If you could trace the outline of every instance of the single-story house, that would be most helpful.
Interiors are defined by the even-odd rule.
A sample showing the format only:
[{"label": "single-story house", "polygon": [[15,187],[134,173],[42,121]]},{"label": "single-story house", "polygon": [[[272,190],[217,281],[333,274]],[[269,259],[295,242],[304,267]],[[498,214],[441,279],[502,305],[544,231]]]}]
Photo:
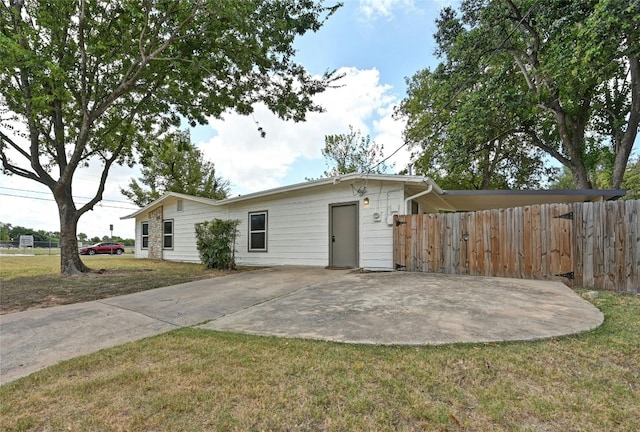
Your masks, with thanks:
[{"label": "single-story house", "polygon": [[195,223],[216,219],[236,219],[241,221],[239,227],[240,234],[236,241],[236,262],[241,265],[302,265],[364,268],[374,270],[389,270],[393,268],[393,215],[426,213],[442,211],[469,211],[547,203],[606,200],[624,195],[624,191],[583,190],[579,191],[444,191],[432,180],[426,177],[379,174],[365,174],[355,173],[296,184],[229,198],[219,201],[177,193],[169,193],[123,219],[135,219],[136,246],[135,257],[193,262],[200,262],[195,240]]}]

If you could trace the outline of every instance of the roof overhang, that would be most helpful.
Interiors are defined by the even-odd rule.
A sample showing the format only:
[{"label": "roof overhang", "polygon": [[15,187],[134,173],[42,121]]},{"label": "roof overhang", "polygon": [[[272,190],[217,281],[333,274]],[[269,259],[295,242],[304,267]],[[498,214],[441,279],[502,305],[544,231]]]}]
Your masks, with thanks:
[{"label": "roof overhang", "polygon": [[354,173],[290,185],[253,193],[233,197],[218,201],[174,192],[170,192],[135,212],[120,219],[130,219],[159,207],[169,198],[190,200],[215,207],[261,198],[266,198],[276,195],[281,196],[292,192],[344,183],[351,184],[352,188],[366,191],[366,186],[369,181],[376,181],[397,183],[404,191],[405,198],[414,196],[424,212],[457,211],[476,211],[500,208],[508,208],[539,204],[582,202],[613,200],[625,195],[626,191],[622,190],[442,190],[430,177],[381,174]]},{"label": "roof overhang", "polygon": [[626,194],[626,190],[446,190],[441,194],[429,194],[422,197],[418,200],[422,207],[430,212],[445,211],[477,211],[501,208],[509,208],[540,204],[607,201],[618,199]]},{"label": "roof overhang", "polygon": [[140,209],[133,213],[119,218],[122,220],[134,218],[139,215],[153,210],[161,205],[165,201],[169,198],[184,199],[202,203],[210,205],[214,205],[218,202],[211,199],[194,196],[191,195],[173,192],[169,192]]},{"label": "roof overhang", "polygon": [[423,176],[411,176],[384,174],[353,173],[349,174],[309,181],[233,197],[218,201],[210,199],[172,192],[168,193],[142,208],[131,214],[121,217],[121,219],[129,219],[134,218],[141,214],[151,211],[160,206],[166,200],[171,197],[195,201],[216,207],[255,199],[262,198],[315,188],[326,186],[351,183],[355,187],[366,187],[367,182],[372,181],[395,182],[404,187],[411,187],[416,190],[422,191],[431,186],[433,192],[438,193],[443,193],[442,189],[430,178]]},{"label": "roof overhang", "polygon": [[284,194],[300,190],[330,185],[334,185],[359,181],[365,182],[370,181],[378,181],[395,182],[405,185],[415,185],[416,188],[425,188],[432,184],[433,191],[440,193],[444,191],[430,178],[423,176],[411,176],[384,174],[353,173],[349,174],[309,181],[267,190],[229,198],[223,200],[217,201],[217,205],[222,205],[279,194]]}]

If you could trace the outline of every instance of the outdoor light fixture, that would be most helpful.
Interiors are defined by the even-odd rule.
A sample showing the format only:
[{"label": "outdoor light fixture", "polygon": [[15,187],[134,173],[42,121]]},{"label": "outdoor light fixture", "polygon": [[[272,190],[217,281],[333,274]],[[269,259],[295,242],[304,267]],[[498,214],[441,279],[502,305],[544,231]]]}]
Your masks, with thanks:
[{"label": "outdoor light fixture", "polygon": [[369,198],[367,197],[365,197],[363,201],[363,205],[365,206],[369,206],[370,202]]}]

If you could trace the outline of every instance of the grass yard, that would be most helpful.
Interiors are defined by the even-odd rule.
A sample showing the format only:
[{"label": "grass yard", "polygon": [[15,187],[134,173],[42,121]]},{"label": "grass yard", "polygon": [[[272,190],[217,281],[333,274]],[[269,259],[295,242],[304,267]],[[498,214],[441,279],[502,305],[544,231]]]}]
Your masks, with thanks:
[{"label": "grass yard", "polygon": [[605,323],[598,330],[577,336],[530,343],[476,344],[430,347],[382,347],[239,335],[186,328],[68,361],[0,387],[0,429],[7,430],[145,431],[149,430],[296,431],[640,431],[640,297],[603,293],[593,302],[605,313]]},{"label": "grass yard", "polygon": [[[132,255],[113,256],[107,255],[83,256],[82,261],[93,269],[101,271],[78,276],[60,276],[60,257],[47,255],[29,256],[19,256],[1,255],[0,260],[0,314],[36,308],[88,301],[120,295],[197,280],[225,275],[228,271],[210,270],[199,264],[135,259]],[[239,270],[248,270],[251,268],[243,268]]]}]

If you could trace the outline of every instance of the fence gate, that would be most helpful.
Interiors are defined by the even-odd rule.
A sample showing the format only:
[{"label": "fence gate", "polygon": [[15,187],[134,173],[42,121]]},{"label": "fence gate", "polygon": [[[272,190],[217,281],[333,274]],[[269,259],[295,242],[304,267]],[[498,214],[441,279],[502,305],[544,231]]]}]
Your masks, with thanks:
[{"label": "fence gate", "polygon": [[396,269],[400,270],[555,280],[559,280],[571,286],[621,291],[640,294],[640,199],[627,201],[540,205],[476,212],[396,216],[394,227],[394,261]]},{"label": "fence gate", "polygon": [[568,204],[552,204],[506,209],[499,209],[476,212],[397,216],[394,225],[394,258],[395,268],[400,270],[507,277],[561,280],[570,286],[574,278],[573,259],[573,212]]}]

